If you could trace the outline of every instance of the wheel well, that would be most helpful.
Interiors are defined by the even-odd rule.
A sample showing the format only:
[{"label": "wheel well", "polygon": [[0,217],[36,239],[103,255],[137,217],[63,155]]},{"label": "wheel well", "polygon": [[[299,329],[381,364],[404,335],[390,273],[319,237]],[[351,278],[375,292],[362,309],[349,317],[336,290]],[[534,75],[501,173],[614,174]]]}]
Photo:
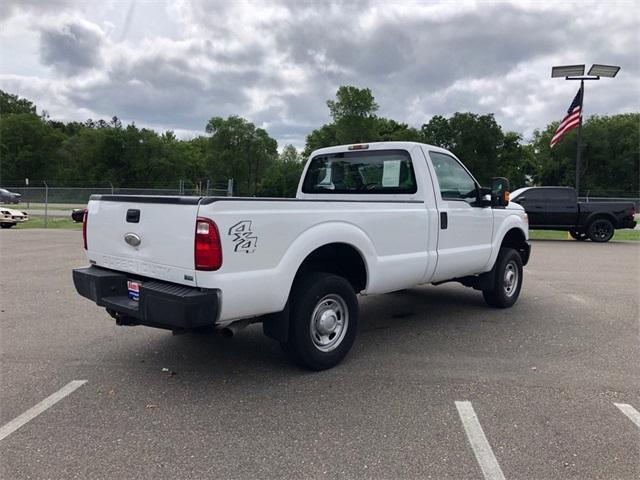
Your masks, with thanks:
[{"label": "wheel well", "polygon": [[511,248],[517,250],[521,257],[523,265],[526,265],[528,263],[530,251],[530,247],[526,240],[524,233],[518,228],[514,228],[509,230],[503,239],[501,244],[501,248]]},{"label": "wheel well", "polygon": [[585,229],[588,229],[589,225],[596,220],[601,219],[605,219],[611,221],[612,225],[616,227],[618,222],[617,221],[615,217],[616,216],[610,215],[612,214],[601,212],[603,213],[596,213],[589,217],[586,222]]},{"label": "wheel well", "polygon": [[367,281],[367,273],[364,261],[359,251],[349,244],[339,243],[332,243],[320,247],[309,254],[298,269],[294,282],[300,277],[311,272],[321,272],[332,273],[340,276],[349,281],[356,293],[361,292],[366,287]]}]

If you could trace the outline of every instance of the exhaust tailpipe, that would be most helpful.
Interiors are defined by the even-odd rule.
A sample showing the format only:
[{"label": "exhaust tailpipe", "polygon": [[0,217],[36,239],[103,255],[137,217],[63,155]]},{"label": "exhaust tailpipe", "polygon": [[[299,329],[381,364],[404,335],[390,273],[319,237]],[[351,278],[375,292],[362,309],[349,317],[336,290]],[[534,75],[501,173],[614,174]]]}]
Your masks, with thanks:
[{"label": "exhaust tailpipe", "polygon": [[242,320],[234,322],[225,326],[220,329],[220,332],[224,338],[231,338],[237,334],[241,330],[245,328],[252,323],[251,320]]}]

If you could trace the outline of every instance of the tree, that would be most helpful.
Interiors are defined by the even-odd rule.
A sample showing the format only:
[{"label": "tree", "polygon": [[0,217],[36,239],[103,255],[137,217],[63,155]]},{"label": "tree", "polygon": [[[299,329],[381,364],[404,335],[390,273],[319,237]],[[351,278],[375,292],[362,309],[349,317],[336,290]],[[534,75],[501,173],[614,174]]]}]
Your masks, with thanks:
[{"label": "tree", "polygon": [[340,86],[336,93],[336,100],[329,100],[326,102],[332,118],[335,123],[339,123],[341,120],[353,118],[368,118],[373,117],[378,109],[378,106],[369,88],[359,89],[353,86]]},{"label": "tree", "polygon": [[537,173],[537,170],[534,153],[532,146],[523,144],[521,135],[515,132],[507,132],[504,136],[499,149],[498,168],[497,176],[503,176],[509,178],[512,190],[531,185]]},{"label": "tree", "polygon": [[[583,125],[582,140],[584,145],[582,155],[582,185],[580,193],[592,196],[614,196],[637,195],[639,190],[640,164],[640,114],[632,113],[601,117],[594,116],[587,119]],[[538,185],[575,185],[576,130],[569,132],[551,150],[549,143],[558,126],[558,122],[552,122],[543,131],[535,130],[532,144],[538,169],[535,180]]]},{"label": "tree", "polygon": [[297,188],[304,165],[300,155],[293,145],[287,145],[279,156],[277,161],[270,165],[265,174],[258,187],[257,193],[259,196],[276,197],[295,197]]},{"label": "tree", "polygon": [[353,86],[340,86],[337,91],[335,100],[328,100],[327,104],[333,122],[311,132],[307,137],[304,153],[307,157],[313,150],[333,145],[371,142],[379,139],[377,119],[374,113],[378,110],[378,106],[369,88],[359,89]]},{"label": "tree", "polygon": [[313,130],[306,138],[305,148],[303,153],[304,157],[308,158],[314,150],[330,146],[338,145],[339,143],[337,137],[337,129],[334,123],[326,124],[317,129]]},{"label": "tree", "polygon": [[56,174],[59,165],[58,149],[64,138],[62,134],[50,126],[39,117],[31,113],[19,113],[1,116],[0,121],[0,180],[6,184],[22,184],[25,178],[36,179],[44,179]]},{"label": "tree", "polygon": [[457,112],[449,119],[439,116],[434,116],[428,123],[423,125],[421,129],[424,142],[445,148],[451,151],[460,158],[481,184],[488,184],[493,176],[501,176],[501,165],[499,165],[499,156],[504,137],[502,130],[495,120],[493,114],[479,115],[467,112],[463,113]]},{"label": "tree", "polygon": [[233,115],[225,119],[217,116],[210,119],[206,127],[207,133],[211,134],[210,151],[208,158],[208,169],[214,178],[233,178],[237,194],[254,195],[260,178],[277,156],[277,142],[269,136],[264,129],[256,128],[254,124],[238,116]]},{"label": "tree", "polygon": [[36,107],[32,102],[28,100],[9,93],[2,90],[0,90],[0,116],[11,114],[29,114],[36,115]]},{"label": "tree", "polygon": [[396,122],[395,120],[378,117],[377,120],[377,134],[379,141],[410,141],[421,142],[421,134],[418,130],[403,123]]},{"label": "tree", "polygon": [[454,140],[454,134],[448,119],[440,115],[434,115],[428,123],[422,125],[421,129],[422,141],[446,149],[451,149]]},{"label": "tree", "polygon": [[[160,133],[131,124],[125,126],[117,117],[79,122],[64,122],[52,119],[28,100],[0,90],[0,183],[21,185],[28,176],[34,183],[44,180],[60,185],[98,185],[162,187],[177,185],[181,178],[189,189],[206,184],[207,179],[216,184],[234,177],[237,194],[244,195],[293,196],[303,165],[296,149],[288,144],[278,156],[276,141],[264,130],[238,116],[211,118],[206,127],[208,135],[180,141],[172,131]],[[378,106],[370,89],[344,86],[337,89],[335,98],[327,102],[332,121],[308,133],[304,152],[305,159],[315,149],[334,145],[378,141],[422,141],[449,149],[455,153],[485,186],[493,176],[508,176],[514,188],[529,185],[574,185],[577,131],[570,131],[552,150],[548,145],[559,123],[554,122],[534,132],[532,141],[526,144],[517,132],[503,132],[492,114],[456,113],[449,117],[435,115],[418,130],[402,122],[376,116]],[[583,193],[593,196],[638,195],[640,176],[640,113],[586,118],[583,127],[582,177]]]},{"label": "tree", "polygon": [[353,86],[340,86],[336,93],[336,100],[328,100],[327,105],[336,128],[336,139],[339,144],[349,144],[376,141],[378,138],[375,112],[379,109],[369,88],[359,89]]}]

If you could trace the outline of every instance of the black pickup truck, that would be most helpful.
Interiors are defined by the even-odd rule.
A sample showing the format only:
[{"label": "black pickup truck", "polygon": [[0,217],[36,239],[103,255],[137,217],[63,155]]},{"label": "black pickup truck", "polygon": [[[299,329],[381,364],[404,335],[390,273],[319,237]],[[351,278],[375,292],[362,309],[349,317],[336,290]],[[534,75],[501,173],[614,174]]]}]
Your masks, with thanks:
[{"label": "black pickup truck", "polygon": [[584,240],[588,238],[596,242],[607,242],[613,237],[615,229],[629,228],[633,229],[636,225],[634,218],[636,212],[634,202],[579,202],[574,188],[569,187],[530,187],[519,189],[511,193],[510,201],[520,204],[528,214],[529,220],[529,228],[533,230],[561,230],[568,231],[575,240]]}]

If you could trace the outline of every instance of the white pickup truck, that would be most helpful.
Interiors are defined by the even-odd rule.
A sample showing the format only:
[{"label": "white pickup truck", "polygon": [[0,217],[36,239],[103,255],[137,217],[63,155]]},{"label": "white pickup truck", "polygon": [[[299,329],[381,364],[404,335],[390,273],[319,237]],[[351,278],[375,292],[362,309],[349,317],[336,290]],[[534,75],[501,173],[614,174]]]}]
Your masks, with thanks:
[{"label": "white pickup truck", "polygon": [[508,181],[495,178],[491,189],[482,188],[456,156],[439,147],[409,142],[386,142],[325,148],[315,151],[306,164],[295,199],[212,197],[181,197],[94,195],[90,200],[82,229],[90,266],[73,270],[73,280],[78,293],[105,308],[119,325],[146,325],[181,332],[213,327],[231,333],[250,323],[262,321],[265,334],[280,342],[286,354],[297,363],[316,370],[334,367],[349,352],[356,335],[358,316],[357,294],[368,295],[397,291],[421,284],[455,281],[482,291],[487,304],[504,308],[514,305],[522,287],[523,269],[530,255],[527,215],[521,206],[508,203]]}]

